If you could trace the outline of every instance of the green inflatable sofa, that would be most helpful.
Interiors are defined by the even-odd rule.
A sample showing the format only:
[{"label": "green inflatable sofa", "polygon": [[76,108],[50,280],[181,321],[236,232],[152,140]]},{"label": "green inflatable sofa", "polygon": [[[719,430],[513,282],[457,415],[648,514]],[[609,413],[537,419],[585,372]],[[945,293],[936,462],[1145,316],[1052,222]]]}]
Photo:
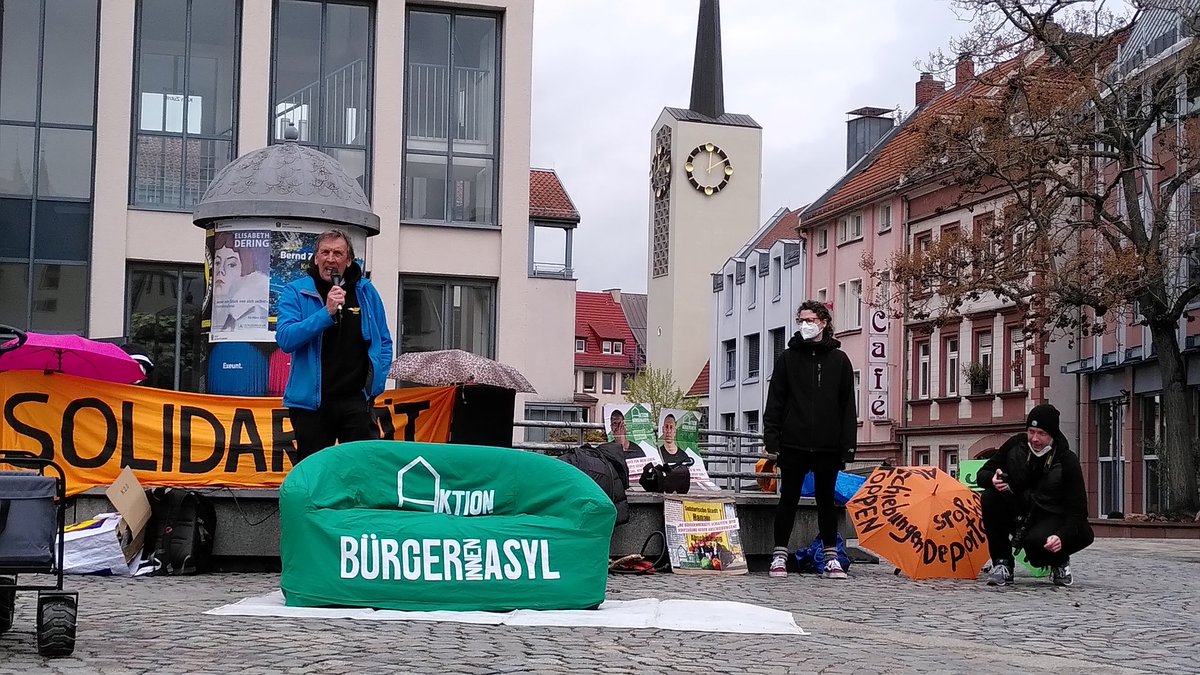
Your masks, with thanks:
[{"label": "green inflatable sofa", "polygon": [[570,465],[552,457],[510,449],[477,446],[386,441],[363,441],[334,446],[307,458],[290,471],[280,489],[282,588],[288,606],[354,606],[413,611],[444,610],[587,609],[596,607],[605,599],[609,546],[615,519],[615,506],[595,482]]}]

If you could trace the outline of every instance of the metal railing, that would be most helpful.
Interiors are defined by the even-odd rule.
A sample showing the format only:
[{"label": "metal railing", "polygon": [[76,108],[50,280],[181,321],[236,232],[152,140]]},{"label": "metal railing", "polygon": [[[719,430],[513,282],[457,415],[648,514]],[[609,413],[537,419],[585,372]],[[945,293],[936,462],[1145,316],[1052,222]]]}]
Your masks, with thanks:
[{"label": "metal railing", "polygon": [[296,126],[301,142],[317,142],[310,124],[314,106],[320,103],[321,109],[317,113],[324,136],[321,142],[328,145],[364,145],[364,134],[367,122],[367,91],[368,83],[367,62],[363,59],[358,59],[330,73],[321,80],[315,81],[275,102],[273,127],[276,139],[284,139],[283,132],[289,121]]},{"label": "metal railing", "polygon": [[[774,474],[755,472],[755,464],[760,460],[770,456],[764,451],[761,433],[728,430],[700,429],[699,434],[699,453],[703,458],[710,477],[723,489],[738,492],[746,491],[757,492],[761,491],[756,481],[760,478],[774,478]],[[574,432],[574,438],[551,442],[545,441],[523,441],[514,443],[515,448],[547,454],[559,454],[583,445],[587,431],[605,432],[605,425],[598,423],[526,420],[515,421],[513,426],[530,429],[560,430]]]},{"label": "metal railing", "polygon": [[454,98],[456,126],[452,138],[457,141],[488,143],[491,137],[491,111],[495,107],[492,98],[491,71],[477,68],[454,67],[452,75],[447,65],[412,63],[408,72],[408,134],[410,138],[425,139],[448,139],[449,109],[452,91]]}]

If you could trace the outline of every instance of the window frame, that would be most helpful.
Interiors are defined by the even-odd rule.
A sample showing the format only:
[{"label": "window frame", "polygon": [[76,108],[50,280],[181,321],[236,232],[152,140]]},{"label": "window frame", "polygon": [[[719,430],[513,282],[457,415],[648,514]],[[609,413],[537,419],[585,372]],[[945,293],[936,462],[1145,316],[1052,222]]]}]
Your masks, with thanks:
[{"label": "window frame", "polygon": [[[237,160],[239,139],[240,87],[242,76],[242,21],[244,10],[244,0],[234,0],[232,68],[232,95],[231,128],[229,136],[187,132],[187,121],[179,133],[140,129],[141,113],[141,85],[143,0],[135,0],[135,17],[133,40],[132,93],[127,206],[132,210],[192,213],[196,205],[172,205],[137,203],[137,169],[139,137],[179,139],[184,150],[180,162],[180,197],[182,201],[185,194],[183,177],[187,170],[187,144],[189,140],[229,142],[229,160],[213,172],[213,179],[224,166]],[[205,0],[181,0],[186,3],[183,91],[187,92],[191,77],[192,23],[192,9],[195,4]],[[274,78],[274,58],[272,53],[271,77]],[[272,18],[272,32],[276,28]],[[279,0],[273,0],[273,5],[277,5]],[[205,190],[200,190],[201,198]]]},{"label": "window frame", "polygon": [[623,355],[623,340],[614,340],[612,344],[612,353],[615,355]]},{"label": "window frame", "polygon": [[[581,388],[583,393],[594,393],[596,390],[596,370],[586,370],[582,372],[582,379]],[[590,375],[591,384],[588,383]]]},{"label": "window frame", "polygon": [[601,340],[601,353],[607,355],[613,353],[612,340]]},{"label": "window frame", "polygon": [[943,380],[946,397],[959,396],[959,378],[961,371],[960,340],[957,334],[943,336],[945,372]]},{"label": "window frame", "polygon": [[1018,326],[1009,326],[1007,331],[1009,342],[1007,365],[1008,375],[1006,382],[1009,391],[1021,391],[1025,389],[1026,349],[1026,342],[1022,329]]},{"label": "window frame", "polygon": [[[172,387],[168,390],[202,393],[199,386],[207,369],[207,345],[200,330],[200,322],[202,314],[202,301],[197,305],[195,345],[199,357],[192,365],[192,376],[198,386],[191,388],[180,389],[184,373],[182,366],[184,351],[182,344],[186,327],[183,323],[185,273],[193,273],[202,283],[204,278],[203,266],[198,264],[129,262],[125,271],[125,294],[123,310],[124,335],[141,344],[146,344],[145,340],[135,339],[132,313],[136,288],[132,278],[139,274],[158,275],[164,278],[173,277],[177,293],[174,320],[173,368],[171,376]],[[158,378],[163,364],[157,362],[154,375]]]},{"label": "window frame", "polygon": [[930,399],[932,386],[931,349],[930,340],[924,340],[917,343],[916,347],[917,363],[916,398],[920,400],[926,400]]},{"label": "window frame", "polygon": [[746,380],[749,381],[757,380],[761,374],[761,338],[759,333],[755,333],[744,336],[747,363]]},{"label": "window frame", "polygon": [[[407,32],[412,12],[442,14],[450,16],[450,44],[454,44],[456,33],[456,21],[459,16],[494,19],[496,25],[495,80],[495,97],[493,127],[493,136],[491,202],[492,222],[454,221],[452,211],[453,181],[448,179],[445,198],[446,220],[423,219],[406,217],[408,198],[404,180],[400,183],[399,222],[404,223],[460,228],[499,229],[503,227],[501,208],[500,181],[503,140],[502,135],[504,112],[504,82],[506,25],[504,13],[453,5],[405,4],[405,33],[403,61],[403,71],[406,82],[410,64],[410,43]],[[452,176],[455,154],[450,130],[455,124],[457,106],[447,104],[447,148],[444,155],[431,151],[421,151],[417,154],[435,155],[446,158],[446,177]],[[409,153],[409,116],[405,113],[401,133],[400,159],[402,170],[406,171]],[[401,103],[401,110],[408,111],[407,85]],[[476,159],[489,159],[483,155],[468,154],[464,155]],[[448,61],[452,69],[454,61],[452,52]]]},{"label": "window frame", "polygon": [[[324,72],[324,61],[328,7],[332,4],[366,7],[368,11],[367,44],[367,59],[368,75],[365,79],[366,83],[367,128],[364,145],[357,146],[298,140],[294,142],[327,154],[329,149],[361,150],[364,154],[363,189],[368,199],[372,199],[372,191],[374,147],[376,138],[375,80],[378,75],[376,60],[376,31],[378,27],[377,4],[366,0],[294,0],[292,1],[320,3],[322,20],[318,83],[330,75]],[[278,64],[278,25],[280,13],[280,0],[272,0],[270,69],[267,98],[267,144],[272,145],[290,141],[275,138],[275,126],[278,115],[275,111],[275,100]],[[322,127],[320,141],[324,140],[325,131]],[[319,96],[324,96],[322,87]],[[407,60],[407,47],[404,54]]]},{"label": "window frame", "polygon": [[892,206],[889,202],[878,205],[877,214],[877,232],[882,234],[888,232],[892,229]]},{"label": "window frame", "polygon": [[576,338],[575,343],[575,353],[586,353],[586,345],[587,341],[586,338]]},{"label": "window frame", "polygon": [[756,265],[752,265],[748,267],[745,286],[746,288],[747,302],[746,306],[748,310],[756,307],[757,299],[757,285],[758,269]]},{"label": "window frame", "polygon": [[601,391],[605,394],[616,394],[616,373],[613,371],[601,371]]},{"label": "window frame", "polygon": [[829,247],[829,226],[824,226],[817,228],[816,237],[816,253],[819,254],[825,253]]},{"label": "window frame", "polygon": [[[82,301],[79,333],[86,334],[90,325],[91,304],[92,250],[95,226],[95,188],[97,167],[98,121],[103,5],[102,0],[95,0],[95,47],[92,64],[92,95],[90,124],[47,121],[43,119],[45,83],[47,0],[38,0],[39,34],[36,41],[38,67],[34,76],[36,91],[30,93],[33,99],[33,120],[0,118],[0,126],[32,130],[33,164],[29,189],[27,194],[5,193],[0,198],[29,203],[27,255],[0,257],[0,265],[18,265],[25,271],[24,317],[14,327],[26,330],[40,330],[35,320],[38,286],[36,277],[39,267],[77,267],[83,269],[85,296]],[[41,195],[43,136],[44,130],[65,131],[86,131],[91,137],[88,170],[88,195],[84,197]],[[82,260],[37,256],[37,236],[40,204],[75,204],[87,207],[89,220],[86,250]],[[4,11],[0,11],[0,40],[2,36]],[[44,332],[62,332],[46,328]]]},{"label": "window frame", "polygon": [[404,353],[404,338],[405,334],[404,319],[404,292],[406,283],[425,285],[441,284],[443,289],[441,310],[442,330],[442,349],[462,348],[448,342],[453,333],[451,324],[446,323],[453,315],[452,309],[453,297],[452,286],[459,286],[469,288],[485,288],[489,290],[489,310],[490,324],[487,338],[489,349],[484,357],[494,359],[497,349],[499,285],[498,280],[474,277],[427,276],[418,275],[400,275],[398,284],[399,314],[399,331],[394,340],[396,355]]},{"label": "window frame", "polygon": [[723,345],[725,357],[725,370],[723,384],[728,384],[736,382],[737,376],[737,347],[735,339],[723,340]]},{"label": "window frame", "polygon": [[[994,342],[992,330],[989,328],[974,332],[976,361],[984,364],[988,374],[988,382],[984,392],[987,394],[993,394],[993,376]],[[988,345],[983,345],[983,339],[986,335],[988,339]]]}]

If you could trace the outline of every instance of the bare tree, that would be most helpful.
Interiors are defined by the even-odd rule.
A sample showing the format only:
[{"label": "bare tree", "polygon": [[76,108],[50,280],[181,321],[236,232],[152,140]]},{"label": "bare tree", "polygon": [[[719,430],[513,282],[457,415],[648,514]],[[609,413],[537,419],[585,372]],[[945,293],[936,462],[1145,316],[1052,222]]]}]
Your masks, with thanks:
[{"label": "bare tree", "polygon": [[1198,27],[1194,0],[1135,0],[1124,14],[1107,10],[1104,3],[1079,0],[954,0],[955,7],[972,18],[971,32],[951,44],[951,55],[933,54],[931,69],[950,70],[962,59],[971,58],[980,72],[971,87],[956,87],[911,123],[921,139],[905,180],[934,184],[956,194],[957,207],[989,201],[999,206],[967,232],[942,237],[925,248],[896,255],[887,265],[907,318],[938,324],[988,298],[1012,302],[1022,311],[1032,345],[1051,339],[1077,340],[1109,331],[1121,323],[1148,326],[1161,376],[1166,434],[1161,458],[1171,509],[1196,512],[1198,497],[1185,364],[1179,338],[1181,320],[1190,321],[1200,292],[1200,264],[1193,204],[1200,207],[1200,191],[1192,185],[1200,167],[1200,49],[1193,39]]}]

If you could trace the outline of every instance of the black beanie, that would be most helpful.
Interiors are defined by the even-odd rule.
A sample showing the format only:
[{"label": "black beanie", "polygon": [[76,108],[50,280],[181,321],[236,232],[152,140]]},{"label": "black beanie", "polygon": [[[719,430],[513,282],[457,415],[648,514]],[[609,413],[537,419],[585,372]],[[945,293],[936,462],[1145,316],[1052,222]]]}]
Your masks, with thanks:
[{"label": "black beanie", "polygon": [[1059,411],[1051,404],[1041,404],[1034,407],[1028,414],[1026,422],[1026,428],[1033,427],[1041,429],[1054,436],[1058,436],[1060,433],[1059,425],[1060,415]]}]

